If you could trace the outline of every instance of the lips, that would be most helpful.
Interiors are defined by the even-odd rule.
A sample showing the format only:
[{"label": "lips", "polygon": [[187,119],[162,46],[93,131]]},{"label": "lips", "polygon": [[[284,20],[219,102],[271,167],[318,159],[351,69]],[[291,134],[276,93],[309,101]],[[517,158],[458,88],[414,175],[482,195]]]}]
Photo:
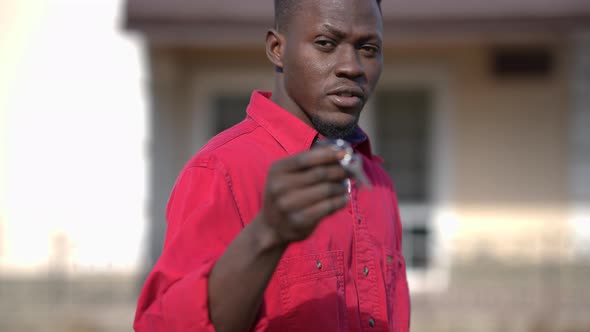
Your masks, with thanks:
[{"label": "lips", "polygon": [[328,97],[337,107],[342,108],[357,108],[361,107],[364,103],[364,94],[363,90],[357,87],[353,86],[342,86],[332,90],[328,93]]}]

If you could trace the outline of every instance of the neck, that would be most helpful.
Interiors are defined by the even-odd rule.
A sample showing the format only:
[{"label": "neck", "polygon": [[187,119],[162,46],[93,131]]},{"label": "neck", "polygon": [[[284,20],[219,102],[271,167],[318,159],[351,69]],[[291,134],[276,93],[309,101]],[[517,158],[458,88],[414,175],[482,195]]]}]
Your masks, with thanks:
[{"label": "neck", "polygon": [[299,106],[288,94],[285,88],[283,78],[283,73],[277,72],[275,74],[275,78],[274,87],[272,93],[271,100],[277,105],[291,113],[304,122],[310,126],[314,127],[311,121],[305,113]]}]

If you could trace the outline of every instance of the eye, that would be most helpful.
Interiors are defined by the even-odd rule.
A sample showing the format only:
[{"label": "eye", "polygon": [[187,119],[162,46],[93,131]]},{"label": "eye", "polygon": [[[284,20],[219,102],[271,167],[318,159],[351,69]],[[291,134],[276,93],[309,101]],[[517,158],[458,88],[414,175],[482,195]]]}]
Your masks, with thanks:
[{"label": "eye", "polygon": [[317,38],[319,39],[315,40],[315,43],[320,49],[325,50],[330,50],[336,47],[336,43],[332,40],[327,38]]},{"label": "eye", "polygon": [[378,55],[380,52],[380,47],[376,45],[369,44],[365,44],[360,47],[360,48],[363,52],[365,55],[373,57]]}]

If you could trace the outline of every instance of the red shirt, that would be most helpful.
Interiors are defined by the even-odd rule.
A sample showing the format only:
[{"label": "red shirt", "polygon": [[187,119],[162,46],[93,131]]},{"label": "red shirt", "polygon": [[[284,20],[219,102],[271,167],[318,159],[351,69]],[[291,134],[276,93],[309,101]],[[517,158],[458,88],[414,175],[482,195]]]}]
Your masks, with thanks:
[{"label": "red shirt", "polygon": [[[207,277],[213,266],[232,240],[258,213],[262,205],[266,175],[272,162],[309,149],[319,133],[270,100],[270,93],[255,92],[247,109],[247,119],[215,137],[187,163],[176,183],[168,204],[167,215],[168,227],[162,254],[145,283],[138,304],[134,326],[136,332],[214,331],[208,309]],[[265,292],[258,320],[253,331],[386,331],[405,332],[409,330],[410,305],[404,260],[401,251],[401,226],[395,194],[389,177],[379,165],[380,160],[372,154],[368,139],[354,147],[362,155],[365,170],[373,185],[371,190],[352,188],[349,206],[323,220],[308,239],[289,246],[279,263]]]}]

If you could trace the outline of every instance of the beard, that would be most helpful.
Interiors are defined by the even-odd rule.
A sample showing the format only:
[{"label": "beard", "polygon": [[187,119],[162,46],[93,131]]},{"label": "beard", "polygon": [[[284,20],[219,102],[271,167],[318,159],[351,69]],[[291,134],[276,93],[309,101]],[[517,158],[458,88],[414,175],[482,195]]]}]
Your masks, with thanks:
[{"label": "beard", "polygon": [[310,120],[317,131],[323,136],[327,138],[337,139],[339,138],[343,139],[351,135],[355,130],[357,126],[358,121],[358,117],[343,126],[339,126],[333,123],[324,120],[317,116],[310,116]]}]

